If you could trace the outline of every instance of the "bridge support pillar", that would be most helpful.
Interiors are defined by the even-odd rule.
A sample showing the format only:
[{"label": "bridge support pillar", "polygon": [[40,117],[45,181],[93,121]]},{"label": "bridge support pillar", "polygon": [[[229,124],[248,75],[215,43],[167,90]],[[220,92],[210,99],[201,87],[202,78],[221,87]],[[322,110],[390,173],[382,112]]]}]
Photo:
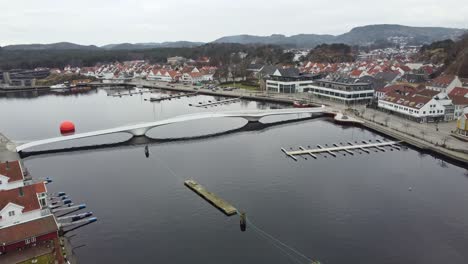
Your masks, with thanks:
[{"label": "bridge support pillar", "polygon": [[138,128],[140,129],[136,129],[128,131],[128,132],[134,136],[144,136],[149,129],[147,128]]},{"label": "bridge support pillar", "polygon": [[259,121],[262,117],[246,116],[241,117],[245,119],[249,122],[259,122]]}]

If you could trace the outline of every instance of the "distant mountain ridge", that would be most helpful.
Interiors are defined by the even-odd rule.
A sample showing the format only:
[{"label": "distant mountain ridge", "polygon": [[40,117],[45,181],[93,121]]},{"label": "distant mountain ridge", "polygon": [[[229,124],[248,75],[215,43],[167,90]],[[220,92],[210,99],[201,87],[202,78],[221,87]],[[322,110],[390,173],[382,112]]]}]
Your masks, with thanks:
[{"label": "distant mountain ridge", "polygon": [[104,49],[117,50],[140,49],[162,48],[179,48],[194,47],[202,45],[206,43],[200,42],[180,41],[177,41],[173,42],[168,42],[156,43],[152,42],[148,43],[136,43],[134,44],[130,43],[110,44],[102,46],[100,47]]},{"label": "distant mountain ridge", "polygon": [[9,45],[2,47],[2,49],[7,50],[96,50],[100,48],[94,45],[81,45],[68,42],[57,42],[59,43],[43,44],[27,44]]},{"label": "distant mountain ridge", "polygon": [[1,48],[7,50],[103,50],[135,50],[157,48],[171,48],[194,47],[206,44],[201,42],[179,41],[174,42],[150,43],[137,43],[133,44],[129,43],[111,44],[105,45],[100,47],[93,45],[83,45],[67,42],[63,42],[47,44],[28,44],[8,45]]},{"label": "distant mountain ridge", "polygon": [[[428,44],[432,42],[448,39],[454,40],[468,30],[464,29],[439,27],[416,27],[388,24],[382,24],[378,25],[371,25],[356,27],[346,33],[340,35],[316,34],[301,34],[289,36],[278,34],[274,34],[270,36],[240,35],[226,36],[215,40],[211,43],[265,44],[279,45],[285,47],[312,48],[318,45],[323,44],[342,43],[350,45],[369,45],[379,40],[386,40],[390,38],[404,38],[412,44]],[[99,47],[92,45],[81,45],[67,42],[63,42],[48,44],[33,44],[9,45],[1,48],[5,50],[107,50],[137,50],[157,48],[183,48],[200,46],[206,44],[202,42],[178,41],[157,43],[152,42],[146,43],[126,43],[110,44]]]},{"label": "distant mountain ridge", "polygon": [[323,43],[342,43],[352,45],[366,45],[371,44],[377,40],[387,39],[394,37],[401,37],[408,38],[413,44],[423,44],[445,39],[454,39],[466,32],[466,29],[449,28],[439,27],[415,27],[387,24],[370,25],[354,28],[348,32],[337,36],[329,35],[305,34],[293,35],[289,37],[275,34],[270,36],[241,35],[228,36],[220,38],[214,41],[216,43],[230,43],[253,44],[270,44],[303,48],[311,48]]}]

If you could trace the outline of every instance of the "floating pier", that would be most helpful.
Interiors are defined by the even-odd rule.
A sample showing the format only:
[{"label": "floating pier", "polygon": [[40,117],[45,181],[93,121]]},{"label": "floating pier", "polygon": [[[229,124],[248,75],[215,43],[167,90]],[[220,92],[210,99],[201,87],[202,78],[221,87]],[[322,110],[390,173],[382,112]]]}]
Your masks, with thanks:
[{"label": "floating pier", "polygon": [[231,216],[237,214],[237,209],[231,205],[227,202],[220,198],[216,195],[215,194],[208,191],[202,186],[195,181],[193,180],[186,180],[183,184],[203,198],[210,203],[220,210],[225,214],[228,216]]},{"label": "floating pier", "polygon": [[213,102],[205,103],[206,104],[193,105],[196,107],[202,107],[213,106],[215,105],[228,103],[237,101],[241,99],[243,97],[239,97],[237,98],[222,100]]},{"label": "floating pier", "polygon": [[347,142],[346,141],[347,145],[343,144],[339,144],[333,143],[333,147],[324,147],[318,144],[316,149],[307,149],[299,145],[299,150],[294,150],[288,151],[282,147],[281,150],[283,152],[289,157],[296,161],[298,160],[296,156],[309,155],[314,158],[318,157],[314,154],[320,154],[324,153],[336,157],[338,152],[342,151],[352,155],[356,154],[351,150],[360,150],[366,153],[370,153],[369,149],[375,149],[384,152],[387,150],[383,147],[390,147],[391,150],[395,149],[398,150],[402,149],[398,145],[402,141],[385,141],[377,140],[376,139],[377,143],[370,142],[362,140],[362,144]]},{"label": "floating pier", "polygon": [[179,94],[171,96],[162,97],[156,98],[150,98],[150,101],[153,102],[157,102],[165,100],[169,100],[183,97],[188,96],[193,96],[198,94],[198,92],[192,92],[194,93],[189,93]]},{"label": "floating pier", "polygon": [[140,94],[149,93],[153,92],[149,90],[148,91],[144,90],[146,91],[139,91],[123,93],[117,92],[119,93],[108,94],[108,96],[116,97],[129,96]]}]

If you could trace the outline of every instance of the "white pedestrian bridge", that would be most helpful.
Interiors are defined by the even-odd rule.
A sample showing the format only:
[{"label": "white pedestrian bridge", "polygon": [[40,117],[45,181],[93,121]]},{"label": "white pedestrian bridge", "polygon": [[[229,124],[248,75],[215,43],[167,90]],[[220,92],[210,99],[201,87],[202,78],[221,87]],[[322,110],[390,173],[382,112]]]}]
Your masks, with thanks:
[{"label": "white pedestrian bridge", "polygon": [[250,122],[257,122],[262,118],[268,116],[282,115],[301,114],[328,113],[332,113],[332,111],[323,105],[322,107],[308,108],[273,109],[269,110],[226,111],[214,112],[203,112],[179,116],[158,121],[137,124],[118,127],[114,128],[82,133],[34,141],[23,144],[16,147],[16,151],[19,152],[35,147],[52,143],[60,142],[109,134],[118,133],[129,133],[134,136],[141,136],[145,135],[147,131],[153,128],[166,125],[183,122],[203,119],[224,117],[231,118],[243,118]]}]

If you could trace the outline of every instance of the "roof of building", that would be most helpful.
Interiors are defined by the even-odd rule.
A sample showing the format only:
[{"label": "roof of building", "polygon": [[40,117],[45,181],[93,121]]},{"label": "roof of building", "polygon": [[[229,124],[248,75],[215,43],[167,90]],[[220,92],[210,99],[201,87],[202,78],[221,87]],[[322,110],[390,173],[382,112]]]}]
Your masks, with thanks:
[{"label": "roof of building", "polygon": [[278,70],[280,73],[282,77],[294,77],[299,76],[299,69],[298,69],[294,67],[291,67],[287,68],[278,68]]},{"label": "roof of building", "polygon": [[264,76],[272,75],[277,69],[277,67],[272,65],[265,65],[260,71],[259,73]]},{"label": "roof of building", "polygon": [[378,79],[385,80],[383,81],[389,82],[393,81],[397,76],[398,75],[397,73],[386,71],[388,72],[380,72],[375,75],[375,78]]},{"label": "roof of building", "polygon": [[398,85],[390,85],[376,89],[376,91],[386,93],[399,91],[400,92],[414,92],[418,90],[418,89],[412,86],[408,85],[400,84],[396,84]]},{"label": "roof of building", "polygon": [[427,89],[424,90],[415,92],[408,92],[392,91],[386,94],[384,98],[382,100],[394,103],[403,106],[415,109],[419,109],[421,108],[426,104],[433,99],[433,98],[434,97],[425,95]]},{"label": "roof of building", "polygon": [[21,166],[19,161],[12,161],[8,162],[8,170],[7,168],[7,163],[0,163],[0,174],[9,177],[9,178],[8,182],[21,181],[25,178],[24,177],[22,173]]},{"label": "roof of building", "polygon": [[468,105],[468,88],[459,87],[455,87],[448,95],[454,105]]},{"label": "roof of building", "polygon": [[456,76],[454,75],[441,75],[436,78],[430,81],[429,84],[430,86],[437,87],[445,88],[446,87],[454,80]]},{"label": "roof of building", "polygon": [[56,232],[58,231],[58,227],[53,215],[48,216],[26,222],[21,223],[14,225],[8,226],[0,229],[0,244],[9,245],[26,239],[31,237],[35,237]]},{"label": "roof of building", "polygon": [[47,192],[44,182],[40,182],[34,184],[9,190],[0,190],[0,210],[3,210],[4,207],[10,203],[12,203],[24,207],[23,212],[26,212],[39,209],[41,208],[37,195],[37,194]]}]

